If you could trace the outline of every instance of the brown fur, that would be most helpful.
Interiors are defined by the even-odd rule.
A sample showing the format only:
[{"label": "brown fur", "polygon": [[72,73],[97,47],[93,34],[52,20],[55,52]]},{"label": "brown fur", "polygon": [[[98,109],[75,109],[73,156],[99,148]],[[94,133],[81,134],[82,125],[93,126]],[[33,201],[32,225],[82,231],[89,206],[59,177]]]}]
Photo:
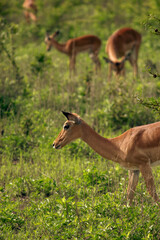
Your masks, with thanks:
[{"label": "brown fur", "polygon": [[69,39],[66,43],[62,44],[58,43],[55,39],[56,33],[53,34],[49,36],[47,35],[45,39],[45,42],[47,46],[47,50],[49,51],[50,50],[52,46],[56,48],[59,51],[69,56],[70,60],[70,75],[73,70],[74,74],[76,71],[75,66],[76,62],[76,58],[77,54],[81,52],[88,51],[90,56],[96,67],[96,70],[97,72],[100,68],[100,61],[98,57],[99,52],[101,47],[101,41],[97,36],[91,35],[87,35],[79,37],[73,39]]},{"label": "brown fur", "polygon": [[134,75],[137,76],[138,72],[138,67],[137,62],[138,58],[138,54],[141,42],[141,36],[138,32],[131,28],[122,28],[113,33],[109,38],[106,45],[106,53],[108,54],[109,58],[110,59],[105,58],[108,63],[109,61],[109,72],[108,76],[110,80],[112,73],[114,70],[117,76],[122,75],[124,76],[125,72],[124,66],[126,60],[130,60],[129,61],[132,66],[134,70]]},{"label": "brown fur", "polygon": [[135,190],[138,183],[139,172],[141,172],[146,184],[147,189],[150,194],[156,202],[160,202],[155,188],[154,181],[151,168],[154,165],[160,164],[160,122],[155,123],[132,128],[125,132],[121,135],[117,137],[108,139],[101,136],[97,133],[86,123],[76,114],[72,113],[62,112],[69,119],[64,123],[64,127],[54,142],[53,145],[56,149],[60,149],[75,139],[80,138],[84,141],[95,151],[103,157],[118,163],[130,171],[129,178],[128,188],[127,193],[127,198],[131,204],[133,199]]},{"label": "brown fur", "polygon": [[25,9],[24,12],[25,17],[27,22],[30,23],[31,19],[34,23],[35,22],[37,21],[36,13],[37,15],[37,7],[35,3],[35,0],[25,0],[23,4],[23,8]]}]

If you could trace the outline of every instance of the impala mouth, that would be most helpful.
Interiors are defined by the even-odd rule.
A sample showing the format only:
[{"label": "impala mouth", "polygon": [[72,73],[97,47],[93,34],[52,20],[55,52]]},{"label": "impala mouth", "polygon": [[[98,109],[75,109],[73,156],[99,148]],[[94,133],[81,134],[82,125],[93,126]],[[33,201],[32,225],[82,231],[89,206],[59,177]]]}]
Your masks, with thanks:
[{"label": "impala mouth", "polygon": [[61,145],[59,145],[54,148],[56,149],[60,149],[61,147]]},{"label": "impala mouth", "polygon": [[53,148],[58,149],[62,148],[61,147],[61,145],[54,146],[56,145],[54,144],[53,143]]}]

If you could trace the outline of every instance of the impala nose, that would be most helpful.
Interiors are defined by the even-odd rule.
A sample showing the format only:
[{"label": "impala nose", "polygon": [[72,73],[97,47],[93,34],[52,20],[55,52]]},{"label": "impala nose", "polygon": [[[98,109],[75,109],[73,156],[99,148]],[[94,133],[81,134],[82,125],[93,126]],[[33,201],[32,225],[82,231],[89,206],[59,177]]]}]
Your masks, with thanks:
[{"label": "impala nose", "polygon": [[55,144],[53,142],[53,148],[55,148]]}]

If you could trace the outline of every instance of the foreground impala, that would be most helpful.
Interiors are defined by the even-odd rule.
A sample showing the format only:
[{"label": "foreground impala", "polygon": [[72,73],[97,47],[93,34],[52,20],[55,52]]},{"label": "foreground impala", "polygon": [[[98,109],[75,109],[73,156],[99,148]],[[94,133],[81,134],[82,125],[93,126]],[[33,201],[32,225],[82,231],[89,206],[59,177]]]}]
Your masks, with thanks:
[{"label": "foreground impala", "polygon": [[138,58],[138,54],[141,42],[141,36],[138,32],[131,28],[123,28],[119,30],[118,30],[111,35],[108,40],[106,46],[106,53],[108,54],[109,58],[109,59],[105,57],[104,58],[109,64],[109,72],[108,77],[110,81],[110,79],[112,74],[112,70],[115,71],[115,72],[117,76],[122,75],[124,76],[125,72],[124,66],[126,60],[130,60],[129,61],[132,66],[134,70],[134,76],[137,76],[138,72],[138,67],[137,62]]},{"label": "foreground impala", "polygon": [[101,136],[97,133],[83,120],[75,113],[62,112],[68,120],[65,122],[62,130],[59,134],[56,140],[54,141],[53,146],[56,149],[60,149],[75,139],[80,138],[84,141],[95,151],[103,157],[118,163],[123,167],[129,170],[129,181],[127,193],[127,198],[131,204],[132,202],[137,184],[138,184],[139,172],[141,172],[145,182],[147,189],[149,193],[153,198],[156,202],[160,202],[155,188],[153,176],[151,167],[156,166],[160,164],[160,122],[155,123],[132,128],[125,132],[121,135],[117,137],[109,139],[105,138]]},{"label": "foreground impala", "polygon": [[62,44],[57,42],[55,39],[55,38],[59,33],[59,31],[58,31],[53,34],[49,36],[48,33],[45,38],[45,42],[47,46],[47,51],[49,51],[50,50],[52,46],[56,48],[59,51],[69,56],[70,60],[70,74],[73,70],[75,74],[75,71],[76,55],[81,52],[88,51],[91,58],[95,64],[96,66],[96,72],[99,68],[100,70],[100,61],[98,57],[98,54],[100,50],[101,45],[101,41],[97,36],[91,35],[87,35],[83,36],[68,40],[67,42]]},{"label": "foreground impala", "polygon": [[31,20],[35,22],[36,20],[37,22],[36,12],[37,14],[37,8],[35,2],[35,0],[25,0],[23,4],[23,8],[25,9],[24,14],[27,22],[29,23],[30,21]]}]

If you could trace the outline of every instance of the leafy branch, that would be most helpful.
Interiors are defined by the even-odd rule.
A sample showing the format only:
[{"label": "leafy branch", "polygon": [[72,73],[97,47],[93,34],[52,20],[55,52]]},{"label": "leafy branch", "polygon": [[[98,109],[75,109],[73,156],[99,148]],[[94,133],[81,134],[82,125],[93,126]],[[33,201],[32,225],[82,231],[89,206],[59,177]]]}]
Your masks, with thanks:
[{"label": "leafy branch", "polygon": [[160,114],[160,98],[157,99],[153,98],[145,99],[141,99],[137,98],[137,99],[139,102],[141,104],[151,109],[159,114]]}]

